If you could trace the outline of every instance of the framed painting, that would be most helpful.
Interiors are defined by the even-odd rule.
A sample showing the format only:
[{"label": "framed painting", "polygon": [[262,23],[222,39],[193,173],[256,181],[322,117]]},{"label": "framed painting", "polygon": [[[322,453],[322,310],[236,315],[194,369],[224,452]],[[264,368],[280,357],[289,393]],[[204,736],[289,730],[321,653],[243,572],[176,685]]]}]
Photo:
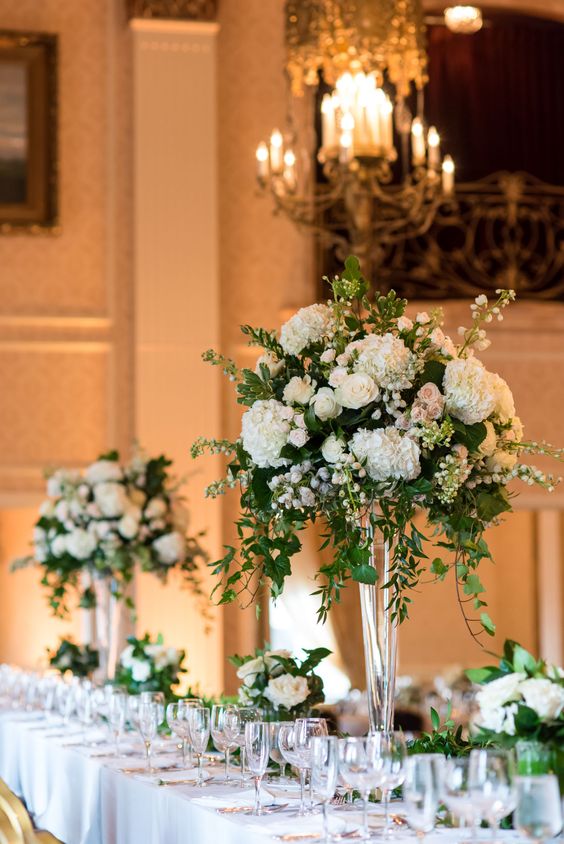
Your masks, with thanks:
[{"label": "framed painting", "polygon": [[58,222],[57,184],[57,35],[0,30],[0,232],[56,230]]}]

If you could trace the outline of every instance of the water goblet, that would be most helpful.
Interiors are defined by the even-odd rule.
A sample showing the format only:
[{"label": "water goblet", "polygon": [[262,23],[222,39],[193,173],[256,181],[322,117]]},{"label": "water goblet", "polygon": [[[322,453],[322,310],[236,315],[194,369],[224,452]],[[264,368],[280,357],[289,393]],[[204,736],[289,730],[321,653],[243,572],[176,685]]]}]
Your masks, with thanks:
[{"label": "water goblet", "polygon": [[383,775],[380,784],[385,813],[385,823],[383,837],[388,838],[391,832],[391,827],[389,815],[390,796],[393,790],[403,783],[405,775],[405,764],[407,757],[407,748],[404,733],[391,731],[387,732],[375,733],[375,740],[381,744],[380,754],[383,762]]},{"label": "water goblet", "polygon": [[460,826],[471,825],[470,840],[476,841],[477,827],[481,821],[470,784],[470,761],[468,757],[448,758],[445,763],[445,773],[443,785],[442,799],[448,809],[459,821]]},{"label": "water goblet", "polygon": [[225,783],[228,784],[232,781],[229,774],[229,764],[230,750],[238,745],[235,740],[238,735],[240,723],[238,707],[233,705],[219,705],[217,704],[212,706],[211,719],[211,735],[217,750],[224,752],[225,756]]},{"label": "water goblet", "polygon": [[330,840],[328,811],[330,801],[334,796],[337,784],[339,765],[339,750],[337,738],[328,736],[314,736],[311,742],[311,781],[314,792],[321,798],[323,814],[323,841],[327,844]]},{"label": "water goblet", "polygon": [[280,728],[288,722],[278,721],[270,721],[270,757],[280,768],[279,782],[285,782],[285,777],[284,775],[287,764],[288,764],[281,751],[279,745],[279,736]]},{"label": "water goblet", "polygon": [[510,813],[515,807],[515,793],[512,782],[514,773],[514,760],[512,754],[502,750],[485,748],[472,750],[469,759],[469,786],[481,817],[486,819],[492,831],[492,842],[497,841],[499,826],[500,821]]},{"label": "water goblet", "polygon": [[258,721],[256,722],[247,722],[245,726],[245,744],[248,767],[254,781],[255,787],[255,801],[252,814],[256,816],[263,814],[260,798],[260,792],[262,780],[267,768],[270,752],[270,732],[268,722]]},{"label": "water goblet", "polygon": [[186,750],[189,732],[188,723],[186,716],[186,705],[181,701],[169,703],[166,708],[166,721],[173,734],[180,740],[181,762],[182,767],[186,768]]},{"label": "water goblet", "polygon": [[378,734],[371,734],[364,738],[358,737],[345,738],[340,750],[340,770],[345,781],[361,793],[363,804],[363,838],[370,839],[370,834],[368,819],[368,806],[370,793],[373,788],[381,786],[384,780],[384,761],[382,755],[382,744]]},{"label": "water goblet", "polygon": [[434,828],[439,801],[440,783],[437,775],[439,770],[431,756],[426,754],[414,754],[408,758],[405,767],[405,777],[403,785],[403,799],[406,811],[406,818],[409,825],[415,832],[417,837],[422,841],[427,833]]},{"label": "water goblet", "polygon": [[295,745],[295,724],[292,722],[286,722],[279,728],[278,735],[278,745],[281,753],[286,762],[292,766],[298,769],[300,788],[300,804],[298,812],[298,816],[303,816],[307,814],[307,810],[305,804],[305,785],[306,769],[303,765]]},{"label": "water goblet", "polygon": [[[311,768],[311,745],[312,739],[316,736],[323,736],[328,734],[327,723],[326,719],[320,718],[298,718],[295,723],[295,747],[301,766],[308,772]],[[310,777],[309,791],[310,799],[309,813],[313,813],[313,791]]]},{"label": "water goblet", "polygon": [[555,836],[561,831],[563,822],[558,780],[555,775],[544,774],[535,776],[521,776],[515,777],[515,799],[514,826],[521,834],[534,842],[540,843]]},{"label": "water goblet", "polygon": [[119,742],[125,726],[128,704],[128,695],[124,692],[116,692],[110,696],[108,704],[107,713],[108,722],[114,739],[115,749],[115,756],[119,758]]},{"label": "water goblet", "polygon": [[203,776],[203,754],[207,748],[210,735],[210,712],[207,707],[189,707],[188,712],[188,718],[190,742],[198,760],[198,770],[197,787],[201,788],[206,785]]},{"label": "water goblet", "polygon": [[193,759],[192,746],[190,741],[188,721],[189,709],[193,707],[199,707],[203,706],[203,702],[201,698],[193,697],[189,698],[183,698],[181,702],[182,702],[184,709],[184,717],[187,727],[187,734],[185,742],[185,748],[182,749],[183,755],[183,760],[185,757],[184,765],[188,767],[193,767]]},{"label": "water goblet", "polygon": [[240,787],[244,789],[246,780],[245,775],[245,761],[246,757],[245,740],[245,729],[246,723],[259,721],[263,718],[260,709],[253,707],[239,707],[239,731],[234,741],[240,750],[240,762],[241,768]]},{"label": "water goblet", "polygon": [[139,732],[144,742],[146,754],[146,769],[148,773],[153,773],[153,768],[151,762],[152,745],[158,733],[158,729],[164,718],[163,706],[158,702],[149,700],[140,701],[137,716],[137,723]]}]

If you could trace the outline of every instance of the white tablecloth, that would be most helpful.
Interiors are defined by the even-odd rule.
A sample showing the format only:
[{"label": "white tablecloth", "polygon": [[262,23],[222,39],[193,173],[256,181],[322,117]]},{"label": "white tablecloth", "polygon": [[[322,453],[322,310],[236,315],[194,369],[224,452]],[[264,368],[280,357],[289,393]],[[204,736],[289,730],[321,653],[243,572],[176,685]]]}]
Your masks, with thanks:
[{"label": "white tablecloth", "polygon": [[[91,757],[85,748],[62,746],[70,740],[59,736],[49,737],[39,727],[42,723],[26,715],[5,711],[0,713],[0,776],[14,792],[23,798],[38,826],[49,831],[66,844],[265,844],[273,839],[270,832],[283,833],[304,831],[312,821],[297,819],[291,811],[255,818],[244,815],[220,815],[214,806],[202,806],[200,800],[206,795],[226,800],[238,797],[237,788],[211,783],[205,790],[186,785],[163,787],[114,769],[132,764],[131,758],[121,760]],[[442,831],[426,838],[426,844],[453,844],[461,838],[458,831]],[[361,817],[343,812],[349,828],[358,826]],[[502,843],[515,838],[511,832],[502,835]]]}]

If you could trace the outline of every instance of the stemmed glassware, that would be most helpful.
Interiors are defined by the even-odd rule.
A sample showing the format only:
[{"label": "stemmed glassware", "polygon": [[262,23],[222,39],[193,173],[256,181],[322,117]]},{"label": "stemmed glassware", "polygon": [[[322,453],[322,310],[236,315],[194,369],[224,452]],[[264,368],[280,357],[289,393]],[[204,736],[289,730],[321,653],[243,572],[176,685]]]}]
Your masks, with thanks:
[{"label": "stemmed glassware", "polygon": [[262,814],[262,808],[260,798],[260,792],[262,780],[267,768],[270,754],[270,734],[269,723],[262,721],[255,722],[247,722],[245,726],[245,743],[247,759],[249,770],[254,780],[255,788],[255,802],[253,811],[253,815],[257,816]]},{"label": "stemmed glassware", "polygon": [[201,788],[206,786],[203,776],[203,755],[207,748],[210,735],[210,710],[206,707],[196,707],[190,706],[188,710],[189,735],[193,750],[196,754],[198,762],[198,776],[196,785]]},{"label": "stemmed glassware", "polygon": [[469,759],[469,786],[480,817],[486,819],[492,831],[492,842],[497,841],[497,835],[501,819],[507,816],[515,807],[515,793],[512,782],[514,773],[514,759],[511,753],[502,750],[490,749],[472,749]]},{"label": "stemmed glassware", "polygon": [[288,763],[282,754],[279,745],[279,733],[282,726],[288,722],[281,721],[270,721],[270,757],[275,763],[279,765],[280,771],[280,776],[279,781],[281,782],[285,781],[285,770]]},{"label": "stemmed glassware", "polygon": [[427,833],[431,832],[434,827],[440,796],[441,782],[439,778],[439,768],[430,754],[414,754],[407,759],[405,767],[405,777],[403,785],[403,798],[408,824],[415,832],[418,838],[422,841]]},{"label": "stemmed glassware", "polygon": [[138,729],[145,744],[146,756],[146,769],[148,773],[153,773],[153,768],[151,762],[152,745],[157,735],[159,726],[164,722],[164,705],[157,701],[148,699],[149,700],[141,700],[138,707],[137,718]]},{"label": "stemmed glassware", "polygon": [[390,796],[393,790],[403,783],[405,776],[405,764],[407,757],[407,749],[404,733],[391,731],[373,734],[380,743],[380,752],[383,763],[382,769],[383,773],[380,785],[385,812],[385,824],[383,838],[389,837],[391,829],[389,813]]},{"label": "stemmed glassware", "polygon": [[91,687],[88,683],[84,683],[78,689],[76,695],[76,713],[79,721],[82,726],[82,741],[86,745],[88,731],[94,722],[94,701]]},{"label": "stemmed glassware", "polygon": [[449,811],[458,818],[461,826],[471,825],[470,840],[476,840],[476,826],[481,822],[474,799],[470,778],[470,761],[468,757],[448,758],[445,763],[445,771],[442,798]]},{"label": "stemmed glassware", "polygon": [[245,785],[245,762],[246,758],[245,735],[245,728],[247,723],[260,721],[262,717],[261,711],[255,707],[239,707],[239,730],[235,739],[235,743],[240,749],[240,762],[241,770],[240,785],[242,789]]},{"label": "stemmed glassware", "polygon": [[230,704],[226,705],[220,705],[216,704],[212,706],[211,717],[211,733],[214,744],[217,750],[224,752],[225,756],[225,784],[231,783],[231,778],[229,774],[229,766],[230,750],[236,747],[237,743],[236,739],[239,734],[240,728],[240,720],[238,707]]},{"label": "stemmed glassware", "polygon": [[364,738],[354,737],[345,739],[340,751],[340,763],[343,779],[360,792],[363,800],[363,838],[370,839],[370,833],[368,819],[368,803],[371,790],[383,784],[385,775],[382,749],[381,734],[374,733]]},{"label": "stemmed glassware", "polygon": [[180,741],[181,757],[181,764],[185,769],[187,766],[187,749],[189,742],[188,703],[182,699],[168,704],[166,708],[166,721],[172,732]]},{"label": "stemmed glassware", "polygon": [[524,836],[534,842],[542,842],[557,835],[561,831],[563,820],[558,781],[555,775],[548,774],[543,775],[515,777],[515,790],[516,804],[513,818],[515,828]]},{"label": "stemmed glassware", "polygon": [[124,692],[115,691],[109,698],[108,703],[108,722],[114,738],[115,748],[115,755],[119,758],[119,745],[120,739],[125,727],[126,718],[128,706],[128,695]]},{"label": "stemmed glassware", "polygon": [[300,804],[298,812],[298,816],[303,816],[308,813],[305,804],[305,783],[306,769],[303,765],[295,745],[295,724],[292,722],[288,722],[281,725],[278,732],[278,745],[281,753],[286,762],[292,766],[298,768],[300,788]]},{"label": "stemmed glassware", "polygon": [[[328,732],[326,719],[320,718],[300,718],[295,720],[295,728],[294,747],[298,756],[300,768],[308,772],[311,768],[311,763],[312,741],[314,737],[323,736],[327,736]],[[310,788],[309,786],[310,800],[309,813],[313,813],[313,792],[310,776]]]},{"label": "stemmed glassware", "polygon": [[314,736],[311,742],[311,782],[313,790],[322,799],[323,815],[323,840],[326,844],[330,841],[328,809],[330,801],[334,796],[337,784],[339,765],[339,752],[338,741],[337,737],[321,736]]}]

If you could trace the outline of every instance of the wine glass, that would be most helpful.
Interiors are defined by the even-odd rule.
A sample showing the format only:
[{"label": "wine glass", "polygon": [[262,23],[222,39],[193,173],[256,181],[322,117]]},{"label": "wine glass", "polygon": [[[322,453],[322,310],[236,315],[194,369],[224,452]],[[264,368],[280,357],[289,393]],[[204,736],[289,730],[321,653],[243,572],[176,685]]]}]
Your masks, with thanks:
[{"label": "wine glass", "polygon": [[119,758],[119,742],[125,726],[126,717],[128,705],[128,695],[124,692],[115,692],[110,697],[108,703],[108,721],[114,738],[115,746],[115,755]]},{"label": "wine glass", "polygon": [[470,840],[476,841],[476,828],[481,819],[477,811],[470,783],[470,761],[468,757],[448,758],[445,763],[445,771],[442,798],[449,811],[458,819],[461,826],[471,824]]},{"label": "wine glass", "polygon": [[190,706],[188,710],[189,734],[192,747],[197,756],[198,764],[198,776],[196,785],[200,788],[205,787],[202,764],[203,760],[203,753],[206,751],[210,735],[210,710],[206,707],[194,707]]},{"label": "wine glass", "polygon": [[163,723],[164,717],[164,712],[163,705],[156,701],[146,700],[139,703],[137,718],[138,729],[145,744],[146,756],[146,769],[148,773],[153,773],[153,768],[151,762],[152,745],[157,735],[159,726]]},{"label": "wine glass", "polygon": [[295,746],[295,724],[292,722],[286,722],[281,725],[278,731],[278,746],[285,761],[292,766],[298,768],[300,787],[300,806],[298,812],[298,816],[303,816],[307,814],[305,803],[305,780],[306,768],[303,767],[297,750]]},{"label": "wine glass", "polygon": [[350,785],[361,793],[363,804],[363,835],[367,840],[370,836],[368,821],[368,805],[370,793],[373,788],[381,786],[384,781],[384,761],[382,755],[382,745],[379,734],[371,734],[364,738],[358,737],[346,738],[341,748],[340,767],[343,777]]},{"label": "wine glass", "polygon": [[[313,738],[317,736],[327,736],[328,732],[326,719],[322,718],[298,718],[295,723],[295,733],[294,746],[298,755],[299,763],[306,771],[311,769],[311,743]],[[310,795],[310,803],[309,812],[313,813],[313,791],[310,777],[309,793]]]},{"label": "wine glass", "polygon": [[240,785],[242,789],[245,785],[245,760],[246,756],[245,739],[245,729],[246,723],[260,721],[262,717],[261,711],[255,707],[239,707],[239,730],[235,740],[236,745],[240,748],[240,756],[241,772]]},{"label": "wine glass", "polygon": [[437,775],[439,770],[431,756],[426,754],[414,754],[407,759],[405,767],[405,777],[403,785],[403,799],[408,823],[415,832],[418,838],[422,841],[427,833],[434,828],[439,801],[440,787],[440,782]]},{"label": "wine glass", "polygon": [[[202,698],[192,697],[190,698],[183,698],[181,702],[183,703],[185,720],[187,724],[187,736],[185,741],[186,747],[186,762],[183,764],[193,767],[193,759],[192,746],[190,740],[188,723],[189,713],[189,709],[193,707],[199,707],[203,706]],[[183,749],[183,756],[184,754],[184,747]]]},{"label": "wine glass", "polygon": [[347,739],[345,738],[339,738],[338,741],[339,767],[339,782],[343,787],[345,792],[347,804],[352,804],[353,802],[354,785],[347,780],[345,775],[344,766],[340,763],[343,757],[345,746]]},{"label": "wine glass", "polygon": [[512,785],[514,769],[513,755],[504,750],[486,749],[472,749],[469,759],[469,784],[475,803],[479,810],[481,816],[486,819],[492,831],[492,841],[496,841],[501,819],[507,816],[515,807],[515,792]]},{"label": "wine glass", "polygon": [[388,838],[390,834],[389,806],[391,792],[403,783],[405,775],[405,764],[407,757],[407,748],[404,733],[391,731],[389,732],[374,733],[375,740],[380,743],[380,752],[383,762],[383,778],[380,785],[385,812],[385,823],[383,837]]},{"label": "wine glass", "polygon": [[213,704],[211,714],[211,733],[214,744],[217,750],[224,752],[225,756],[225,784],[231,783],[229,772],[229,758],[231,749],[237,746],[235,739],[239,733],[240,722],[239,717],[238,707],[230,704],[226,705]]},{"label": "wine glass", "polygon": [[82,742],[87,745],[87,734],[94,721],[94,710],[92,693],[92,689],[87,685],[82,685],[78,690],[76,696],[76,712],[78,719],[82,726]]},{"label": "wine glass", "polygon": [[322,799],[323,819],[323,840],[326,844],[330,841],[328,812],[329,804],[335,793],[338,778],[339,762],[338,738],[327,736],[314,736],[311,742],[311,781],[313,790]]},{"label": "wine glass", "polygon": [[260,721],[256,722],[247,722],[245,726],[245,744],[248,767],[254,780],[255,788],[255,802],[253,811],[253,815],[257,816],[263,814],[260,799],[260,792],[262,780],[267,768],[270,752],[270,732],[268,722]]},{"label": "wine glass", "polygon": [[514,814],[514,826],[524,836],[535,842],[542,842],[557,835],[562,829],[562,810],[557,776],[550,774],[533,776],[521,776],[515,777],[515,790],[516,802]]},{"label": "wine glass", "polygon": [[279,736],[280,728],[287,722],[279,721],[270,721],[270,758],[279,765],[280,771],[279,781],[283,782],[285,779],[284,775],[285,769],[288,763],[282,754],[279,745]]},{"label": "wine glass", "polygon": [[166,721],[172,732],[180,741],[181,761],[182,766],[186,769],[187,761],[187,757],[186,753],[189,734],[189,727],[187,717],[187,706],[182,700],[169,703],[166,708]]}]

